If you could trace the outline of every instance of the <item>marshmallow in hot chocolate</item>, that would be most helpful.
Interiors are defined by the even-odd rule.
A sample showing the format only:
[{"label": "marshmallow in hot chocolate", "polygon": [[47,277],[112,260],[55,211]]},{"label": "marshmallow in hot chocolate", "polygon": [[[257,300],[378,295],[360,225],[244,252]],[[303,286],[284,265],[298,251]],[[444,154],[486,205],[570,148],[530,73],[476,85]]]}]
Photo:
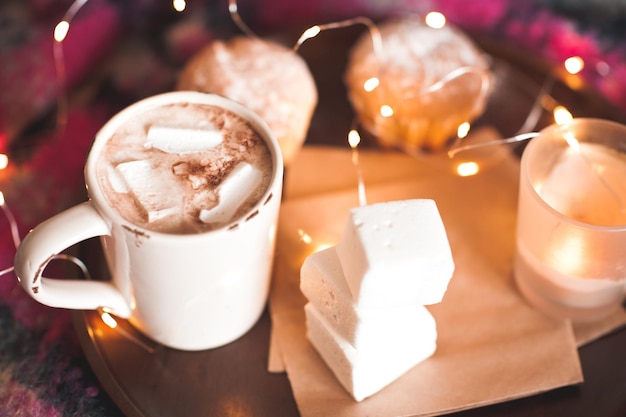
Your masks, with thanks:
[{"label": "marshmallow in hot chocolate", "polygon": [[218,107],[191,103],[179,103],[153,108],[138,115],[119,128],[107,142],[98,162],[99,179],[106,196],[122,217],[136,225],[155,231],[169,233],[195,233],[227,226],[250,210],[259,200],[268,187],[271,175],[272,159],[266,144],[248,122],[232,112]]}]

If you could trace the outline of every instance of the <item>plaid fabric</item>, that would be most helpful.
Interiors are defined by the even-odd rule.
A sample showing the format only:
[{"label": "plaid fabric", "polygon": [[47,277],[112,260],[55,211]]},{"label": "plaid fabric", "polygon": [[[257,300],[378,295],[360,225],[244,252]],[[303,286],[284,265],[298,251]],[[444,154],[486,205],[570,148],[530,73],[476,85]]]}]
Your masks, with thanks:
[{"label": "plaid fabric", "polygon": [[[9,153],[12,165],[0,173],[0,188],[17,219],[22,234],[46,218],[84,199],[82,169],[92,138],[100,126],[118,110],[139,98],[170,89],[177,71],[186,59],[212,38],[227,36],[237,31],[228,15],[227,1],[188,2],[190,10],[183,14],[174,13],[168,0],[90,0],[75,17],[63,47],[65,68],[65,89],[57,84],[51,31],[73,1],[66,0],[2,1],[0,12],[0,151]],[[529,49],[554,62],[561,62],[570,55],[580,55],[589,63],[584,75],[592,85],[616,104],[626,109],[626,49],[617,41],[623,15],[610,12],[595,19],[605,19],[601,30],[587,21],[565,19],[540,3],[509,0],[485,0],[478,2],[448,0],[380,2],[376,0],[321,1],[269,0],[261,2],[249,0],[239,2],[241,16],[253,27],[266,31],[284,27],[305,29],[308,25],[363,15],[379,18],[401,11],[423,12],[434,9],[444,12],[451,21],[466,29],[491,35]],[[67,311],[44,307],[30,299],[18,286],[13,273],[0,277],[0,416],[118,416],[122,414],[102,390],[81,352]],[[0,269],[11,266],[15,251],[8,222],[0,216]],[[60,93],[70,98],[65,126],[57,125],[55,109]],[[607,74],[598,74],[596,64],[606,62],[612,70]],[[554,0],[545,3],[566,12],[563,2]]]}]

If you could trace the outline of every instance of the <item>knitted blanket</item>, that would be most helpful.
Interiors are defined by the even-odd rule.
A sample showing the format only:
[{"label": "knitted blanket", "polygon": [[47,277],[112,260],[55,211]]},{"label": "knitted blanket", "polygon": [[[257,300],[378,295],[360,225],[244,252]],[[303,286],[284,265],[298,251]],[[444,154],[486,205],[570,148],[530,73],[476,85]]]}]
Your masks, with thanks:
[{"label": "knitted blanket", "polygon": [[[170,0],[89,0],[75,16],[63,46],[63,60],[55,62],[52,35],[54,27],[73,2],[68,0],[2,1],[0,12],[0,151],[9,155],[9,167],[0,172],[0,188],[11,211],[15,216],[21,236],[41,221],[85,198],[82,169],[92,138],[101,125],[118,110],[143,97],[171,89],[178,70],[191,55],[214,37],[223,37],[238,32],[229,16],[226,2],[189,1],[188,10],[179,14],[172,9]],[[448,0],[382,2],[365,0],[303,2],[295,0],[240,1],[240,14],[251,27],[266,32],[287,27],[305,29],[309,25],[365,15],[378,19],[400,12],[423,12],[436,9],[445,13],[449,20],[468,30],[493,36],[534,51],[547,60],[559,62],[572,55],[582,56],[589,64],[583,75],[587,81],[616,105],[626,109],[626,48],[618,41],[625,12],[613,9],[607,0],[607,12],[591,16],[580,11],[584,2],[489,0],[478,1]],[[13,273],[9,272],[0,277],[0,416],[122,416],[121,412],[102,389],[81,351],[67,311],[45,307],[33,301],[21,290]],[[15,250],[8,219],[0,214],[0,270],[11,266]],[[65,83],[59,86],[57,74],[62,69]],[[610,72],[597,71],[603,62]]]}]

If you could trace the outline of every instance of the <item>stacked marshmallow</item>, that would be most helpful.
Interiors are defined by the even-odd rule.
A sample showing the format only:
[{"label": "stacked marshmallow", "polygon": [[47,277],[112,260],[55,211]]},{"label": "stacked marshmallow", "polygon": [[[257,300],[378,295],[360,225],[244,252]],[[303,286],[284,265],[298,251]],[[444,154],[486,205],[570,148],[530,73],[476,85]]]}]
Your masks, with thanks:
[{"label": "stacked marshmallow", "polygon": [[432,355],[436,349],[437,333],[435,320],[424,306],[441,302],[454,270],[454,263],[444,226],[434,200],[416,199],[375,204],[352,209],[343,235],[338,245],[313,254],[306,259],[301,269],[300,289],[309,301],[305,307],[307,337],[340,382],[356,401],[360,401],[382,389],[417,364]]}]

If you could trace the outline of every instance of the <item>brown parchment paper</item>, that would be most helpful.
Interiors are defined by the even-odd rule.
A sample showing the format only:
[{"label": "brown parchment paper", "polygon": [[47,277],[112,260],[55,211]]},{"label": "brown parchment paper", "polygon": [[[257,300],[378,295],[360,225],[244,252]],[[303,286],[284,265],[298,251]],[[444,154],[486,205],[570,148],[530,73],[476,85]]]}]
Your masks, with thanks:
[{"label": "brown parchment paper", "polygon": [[[432,198],[436,200],[448,233],[456,266],[455,274],[442,303],[429,307],[438,324],[438,348],[436,353],[374,396],[358,404],[342,388],[306,339],[303,312],[304,299],[299,290],[299,269],[305,257],[321,245],[334,244],[342,232],[349,208],[358,204],[354,175],[345,170],[346,178],[351,178],[353,190],[346,191],[339,183],[343,168],[330,168],[317,148],[315,157],[319,165],[310,164],[305,172],[291,171],[280,217],[274,280],[270,301],[276,370],[285,365],[301,416],[408,416],[441,414],[526,396],[583,381],[572,325],[568,322],[549,318],[530,307],[517,293],[512,278],[512,265],[518,174],[517,160],[512,157],[496,158],[480,175],[462,178],[453,173],[451,162],[445,158],[431,157],[424,161],[406,157],[402,179],[389,177],[388,172],[398,169],[400,156],[378,156],[368,161],[367,152],[359,155],[365,177],[368,203],[409,198]],[[291,198],[300,183],[298,175],[319,177],[332,170],[335,191]],[[387,177],[378,183],[367,178],[372,176],[370,169],[385,171]],[[393,165],[387,165],[386,157],[393,157]]]},{"label": "brown parchment paper", "polygon": [[581,347],[626,325],[626,311],[622,308],[620,308],[608,316],[600,320],[583,323],[577,323],[573,325],[575,338],[578,346]]},{"label": "brown parchment paper", "polygon": [[[290,166],[286,177],[284,196],[285,200],[322,195],[339,191],[353,190],[357,181],[357,174],[352,162],[352,151],[335,147],[319,146],[304,148],[297,157],[295,163]],[[436,166],[435,170],[442,170],[452,172],[457,164],[466,160],[477,160],[488,169],[492,166],[502,163],[510,163],[513,170],[518,168],[517,159],[505,148],[494,147],[472,152],[454,158],[442,167],[440,159],[410,157],[404,154],[392,151],[370,150],[359,150],[359,161],[364,181],[369,186],[395,182],[427,175]],[[586,323],[575,323],[573,327],[577,346],[581,347],[613,331],[626,325],[626,310],[619,309],[604,319]],[[272,331],[267,369],[271,372],[284,372],[285,368],[275,332]],[[493,141],[500,137],[498,132],[490,127],[481,127],[473,132],[464,143]]]}]

